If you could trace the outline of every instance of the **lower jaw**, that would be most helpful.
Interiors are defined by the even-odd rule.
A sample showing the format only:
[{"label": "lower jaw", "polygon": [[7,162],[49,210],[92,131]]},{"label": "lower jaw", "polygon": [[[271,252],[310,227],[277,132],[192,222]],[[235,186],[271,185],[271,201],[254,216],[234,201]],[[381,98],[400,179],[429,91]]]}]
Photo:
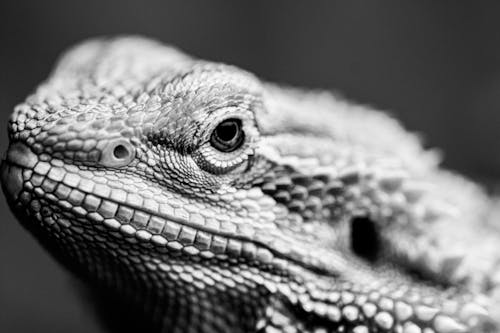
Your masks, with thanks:
[{"label": "lower jaw", "polygon": [[[107,284],[109,285],[116,284],[116,276],[120,276],[125,270],[131,278],[125,279],[129,282],[121,284],[133,290],[137,288],[127,284],[137,276],[143,276],[145,280],[149,281],[148,274],[155,274],[156,269],[161,269],[159,264],[154,268],[147,268],[146,271],[139,269],[131,269],[131,266],[136,267],[136,262],[132,258],[141,250],[147,249],[156,251],[163,248],[167,257],[182,259],[176,266],[188,266],[193,257],[199,256],[201,252],[196,254],[191,253],[183,248],[169,248],[168,243],[164,246],[155,246],[135,236],[123,237],[119,231],[110,228],[102,223],[95,223],[91,224],[84,218],[70,220],[68,216],[69,212],[62,210],[54,211],[51,216],[54,222],[47,222],[49,215],[47,211],[42,213],[31,208],[28,214],[31,220],[38,219],[42,216],[45,217],[45,221],[38,220],[37,228],[41,226],[45,229],[55,228],[65,230],[57,237],[52,237],[51,241],[55,241],[58,245],[58,248],[51,250],[57,257],[61,257],[61,253],[73,253],[78,252],[70,247],[83,246],[84,252],[80,251],[80,255],[62,259],[65,265],[71,267],[75,268],[75,260],[81,261],[78,265],[80,268],[79,275],[82,268],[88,270],[88,263],[91,258],[98,258],[105,261],[97,265],[109,268],[112,266],[118,266],[123,267],[121,272],[117,269],[112,269],[114,277]],[[211,258],[203,258],[208,260],[207,264],[215,265],[230,262],[231,258],[226,254],[222,255],[215,255]],[[127,261],[119,262],[120,251],[120,247],[108,246],[119,237],[122,250],[129,247],[133,249],[130,253],[126,252]],[[51,230],[43,230],[45,235],[37,235],[38,240],[48,239],[46,234],[51,232]],[[471,328],[468,332],[496,332],[483,329]],[[460,315],[456,311],[455,314],[444,317],[445,326],[447,318],[459,318]],[[93,242],[92,248],[96,249],[91,251],[83,245],[89,241]],[[167,261],[165,271],[170,271],[175,264]],[[431,319],[428,325],[439,325],[438,319]],[[110,265],[108,260],[114,260],[116,264]],[[332,291],[327,289],[320,292],[322,293],[328,293]],[[471,312],[475,311],[473,303],[468,308],[472,308]],[[465,323],[465,320],[457,319],[461,324]],[[54,244],[46,245],[50,248],[54,248]],[[99,234],[107,237],[98,239]],[[332,286],[335,285],[333,278],[330,282]],[[92,236],[86,231],[93,230]],[[468,306],[461,304],[462,309]],[[151,282],[142,282],[146,285]],[[456,330],[456,332],[465,332],[460,330]],[[32,228],[35,223],[30,223]],[[385,294],[381,294],[383,299]],[[105,260],[102,258],[111,258]],[[425,309],[421,311],[429,311]],[[465,310],[457,310],[462,312]]]},{"label": "lower jaw", "polygon": [[[63,167],[50,166],[41,172],[38,167],[28,168],[5,163],[2,168],[5,190],[13,205],[21,209],[29,209],[31,215],[50,227],[69,228],[75,233],[81,233],[84,227],[90,227],[121,236],[129,243],[136,243],[154,247],[159,251],[180,252],[186,255],[199,257],[203,259],[238,260],[255,265],[272,268],[285,274],[292,270],[305,270],[324,275],[334,275],[339,272],[334,271],[326,253],[297,253],[284,254],[268,245],[269,236],[263,231],[253,239],[238,236],[234,225],[226,231],[223,226],[217,227],[196,224],[180,219],[173,214],[163,213],[162,207],[169,211],[173,211],[165,197],[157,209],[143,209],[128,197],[113,196],[113,191],[119,191],[104,184],[92,181],[92,175],[79,174]],[[48,207],[54,207],[59,214],[59,218],[44,217],[42,213]],[[90,189],[100,187],[100,191],[109,194],[106,196],[93,193]],[[86,200],[89,195],[96,204]],[[79,219],[78,225],[71,222]],[[131,191],[132,195],[140,191]]]},{"label": "lower jaw", "polygon": [[[78,187],[72,189],[69,195],[63,193],[59,184],[66,187],[62,182],[57,184],[47,175],[38,174],[33,170],[7,163],[3,163],[1,171],[4,184],[9,184],[5,191],[13,209],[18,214],[20,222],[29,230],[33,230],[34,225],[42,226],[47,233],[37,238],[41,240],[65,230],[70,235],[80,235],[83,241],[95,241],[105,239],[99,235],[110,235],[115,238],[120,238],[127,244],[134,244],[160,254],[181,255],[188,259],[213,260],[220,263],[237,262],[284,275],[307,275],[318,273],[329,276],[329,271],[319,269],[313,265],[287,258],[256,242],[234,238],[188,225],[169,220],[163,216],[155,215],[151,212],[141,211],[137,208],[120,203],[110,214],[108,202],[116,206],[116,202],[101,200],[101,204],[92,211],[86,211],[83,207],[69,204],[74,191],[79,191]],[[120,214],[121,206],[135,212],[140,211],[141,216],[147,216],[148,223],[134,220],[138,214],[134,214],[132,218],[124,221]],[[164,227],[161,232],[155,231],[152,222],[158,223]],[[210,242],[205,242],[200,233],[210,238]],[[63,238],[68,235],[60,234],[54,238]],[[94,230],[93,235],[89,237],[88,230]],[[8,183],[12,178],[17,181]]]},{"label": "lower jaw", "polygon": [[[202,244],[206,249],[200,249],[200,244],[195,243],[198,230],[192,227],[165,220],[164,225],[170,224],[178,226],[178,231],[175,235],[170,232],[171,236],[158,234],[154,234],[150,231],[125,228],[125,224],[116,218],[115,213],[111,216],[102,216],[108,214],[107,210],[103,210],[99,218],[97,214],[93,218],[88,215],[80,217],[82,223],[71,223],[78,220],[74,215],[82,212],[75,211],[73,206],[66,206],[59,204],[63,199],[53,195],[56,202],[46,195],[37,194],[33,188],[25,188],[25,182],[29,182],[29,178],[24,176],[25,172],[29,170],[8,162],[3,162],[0,171],[4,192],[14,207],[30,211],[29,215],[49,228],[65,228],[69,231],[69,235],[78,235],[85,241],[85,228],[92,228],[104,232],[112,237],[122,237],[127,244],[137,244],[141,247],[153,247],[157,249],[163,249],[170,254],[175,253],[191,257],[199,257],[205,259],[215,259],[223,262],[228,260],[244,258],[250,260],[267,263],[271,266],[278,266],[272,262],[275,258],[271,252],[257,248],[253,242],[241,243],[236,247],[228,247],[231,239],[220,239],[226,243],[224,247],[225,251],[220,251],[220,244],[214,248]],[[43,206],[57,207],[59,215],[55,218],[43,210]],[[295,270],[304,268],[291,264]],[[279,259],[281,264],[289,264],[289,262]],[[291,267],[280,267],[285,272]],[[44,178],[38,187],[43,188]],[[78,243],[73,240],[66,240],[68,242]],[[43,236],[38,238],[43,241]],[[96,235],[94,240],[98,239]]]}]

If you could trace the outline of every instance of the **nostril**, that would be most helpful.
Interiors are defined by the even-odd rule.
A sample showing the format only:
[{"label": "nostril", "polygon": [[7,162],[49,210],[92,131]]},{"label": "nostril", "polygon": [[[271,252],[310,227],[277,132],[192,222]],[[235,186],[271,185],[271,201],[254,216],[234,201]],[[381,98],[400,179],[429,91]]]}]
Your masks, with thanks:
[{"label": "nostril", "polygon": [[101,153],[101,156],[99,161],[101,165],[108,167],[121,167],[127,165],[132,161],[135,156],[135,149],[133,145],[127,140],[121,137],[120,139],[109,141]]},{"label": "nostril", "polygon": [[130,152],[129,151],[124,145],[120,144],[116,146],[113,151],[113,155],[118,159],[123,159],[128,157]]}]

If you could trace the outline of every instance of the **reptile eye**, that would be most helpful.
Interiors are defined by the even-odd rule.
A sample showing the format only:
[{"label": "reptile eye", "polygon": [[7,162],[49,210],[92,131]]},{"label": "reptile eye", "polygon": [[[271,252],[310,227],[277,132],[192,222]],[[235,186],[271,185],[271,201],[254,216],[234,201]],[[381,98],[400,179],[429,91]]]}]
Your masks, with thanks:
[{"label": "reptile eye", "polygon": [[243,143],[244,137],[244,133],[242,129],[242,125],[241,120],[232,118],[223,121],[215,128],[211,135],[210,142],[213,147],[222,152],[231,152],[239,148]]}]

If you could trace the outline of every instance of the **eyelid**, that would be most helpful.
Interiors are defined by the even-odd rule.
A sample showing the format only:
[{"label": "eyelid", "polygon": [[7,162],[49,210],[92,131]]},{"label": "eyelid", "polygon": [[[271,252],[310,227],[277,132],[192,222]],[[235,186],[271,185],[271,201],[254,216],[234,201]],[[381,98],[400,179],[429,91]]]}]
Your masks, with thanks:
[{"label": "eyelid", "polygon": [[[194,134],[197,143],[194,150],[190,154],[197,165],[203,170],[213,174],[221,175],[233,172],[242,173],[248,171],[249,167],[248,163],[250,156],[254,154],[259,135],[255,120],[253,111],[249,109],[245,109],[235,106],[221,108],[206,116],[204,123],[209,125],[199,127],[198,132]],[[242,125],[241,129],[244,134],[242,146],[230,152],[225,152],[218,150],[212,146],[210,142],[212,133],[219,124],[225,120],[232,118],[240,120]]]},{"label": "eyelid", "polygon": [[209,114],[206,115],[203,119],[199,120],[201,125],[199,127],[197,131],[194,135],[199,139],[205,141],[209,140],[211,134],[219,124],[225,120],[233,118],[240,120],[244,128],[246,123],[255,123],[253,113],[251,110],[242,108],[237,106],[226,106],[213,111]]}]

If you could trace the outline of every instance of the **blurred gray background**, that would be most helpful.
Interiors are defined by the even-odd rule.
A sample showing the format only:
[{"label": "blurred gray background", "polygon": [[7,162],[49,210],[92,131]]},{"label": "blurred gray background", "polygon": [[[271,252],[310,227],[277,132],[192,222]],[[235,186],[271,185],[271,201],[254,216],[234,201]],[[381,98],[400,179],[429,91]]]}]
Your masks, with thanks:
[{"label": "blurred gray background", "polygon": [[[341,92],[347,98],[388,111],[403,121],[407,128],[424,134],[426,146],[440,147],[445,153],[445,165],[487,182],[500,177],[500,156],[497,145],[500,124],[500,2],[472,1],[287,1],[135,1],[2,1],[0,5],[0,152],[7,147],[6,123],[13,106],[22,100],[48,73],[61,51],[84,38],[101,35],[139,33],[175,45],[189,53],[202,58],[234,64],[251,71],[268,80],[309,87],[321,87]],[[17,224],[0,194],[0,332],[100,332],[104,331],[75,288],[71,277],[48,256],[34,240]]]}]

